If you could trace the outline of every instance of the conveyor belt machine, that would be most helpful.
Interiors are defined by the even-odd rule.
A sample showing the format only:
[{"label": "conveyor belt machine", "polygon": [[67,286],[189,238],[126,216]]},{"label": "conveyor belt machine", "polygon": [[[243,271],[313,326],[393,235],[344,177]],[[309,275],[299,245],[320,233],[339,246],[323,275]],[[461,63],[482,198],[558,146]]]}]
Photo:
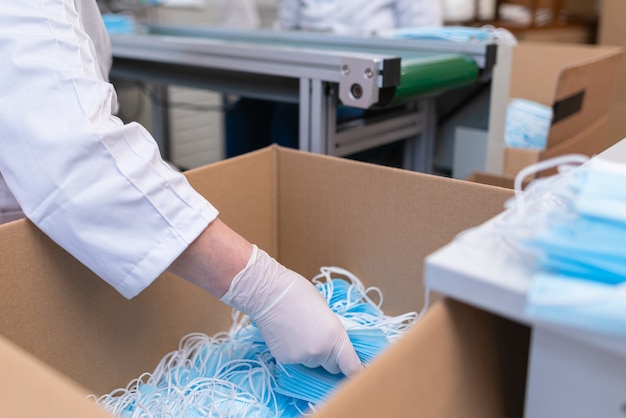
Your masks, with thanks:
[{"label": "conveyor belt machine", "polygon": [[[269,30],[236,30],[217,28],[152,25],[137,33],[111,35],[114,61],[111,77],[143,81],[160,87],[161,96],[166,96],[166,85],[183,85],[243,96],[299,103],[299,149],[339,156],[344,156],[398,140],[406,140],[404,167],[422,172],[431,172],[436,127],[433,98],[443,92],[478,83],[488,83],[492,81],[499,45],[491,42],[464,42],[386,38],[357,38],[318,33],[288,32]],[[168,115],[162,114],[154,118],[153,132],[165,156],[169,153]],[[363,118],[343,124],[337,122],[336,111],[338,104],[365,110]]]}]

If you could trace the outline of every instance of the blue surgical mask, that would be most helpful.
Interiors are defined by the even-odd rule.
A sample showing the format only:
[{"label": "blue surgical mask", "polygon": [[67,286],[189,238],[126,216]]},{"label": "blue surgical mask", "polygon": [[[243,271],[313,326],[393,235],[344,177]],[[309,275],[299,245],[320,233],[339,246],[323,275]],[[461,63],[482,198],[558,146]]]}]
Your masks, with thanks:
[{"label": "blue surgical mask", "polygon": [[386,37],[391,37],[407,39],[430,40],[438,40],[467,43],[470,42],[487,42],[502,41],[511,44],[516,44],[516,40],[513,34],[508,30],[501,28],[497,28],[490,25],[486,25],[482,27],[452,26],[403,28],[395,29],[381,33]]},{"label": "blue surgical mask", "polygon": [[626,281],[626,228],[626,224],[622,225],[605,219],[580,216],[574,219],[553,226],[548,230],[541,233],[528,243],[539,252],[538,261],[539,267],[544,270],[562,274],[610,284],[617,284]]},{"label": "blue surgical mask", "polygon": [[514,98],[509,103],[507,107],[505,122],[505,146],[512,148],[516,148],[542,150],[546,148],[549,133],[552,120],[553,112],[551,107],[537,102],[521,98]]},{"label": "blue surgical mask", "polygon": [[626,165],[605,160],[591,160],[588,166],[589,169],[581,172],[580,178],[581,188],[575,204],[577,213],[591,217],[626,223],[626,181]]}]

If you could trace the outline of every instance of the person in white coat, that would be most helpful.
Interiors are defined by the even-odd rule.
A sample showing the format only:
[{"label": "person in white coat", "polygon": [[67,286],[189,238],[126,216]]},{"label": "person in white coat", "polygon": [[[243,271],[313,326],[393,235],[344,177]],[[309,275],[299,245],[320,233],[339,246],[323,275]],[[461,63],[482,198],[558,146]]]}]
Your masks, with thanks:
[{"label": "person in white coat", "polygon": [[438,27],[443,25],[443,8],[440,0],[283,0],[279,0],[276,27],[282,29],[326,32],[330,32],[342,35],[363,36],[373,35],[380,31],[392,29],[409,28]]},{"label": "person in white coat", "polygon": [[156,143],[147,130],[137,123],[125,124],[113,114],[117,103],[115,89],[106,79],[110,57],[97,55],[108,50],[108,38],[94,0],[21,0],[5,2],[0,10],[0,170],[24,214],[39,228],[127,298],[133,298],[167,269],[219,298],[225,303],[249,315],[255,320],[271,351],[278,361],[324,367],[332,373],[355,374],[361,365],[343,327],[314,286],[302,276],[286,268],[219,220],[217,210],[191,187],[184,176],[162,160]]}]

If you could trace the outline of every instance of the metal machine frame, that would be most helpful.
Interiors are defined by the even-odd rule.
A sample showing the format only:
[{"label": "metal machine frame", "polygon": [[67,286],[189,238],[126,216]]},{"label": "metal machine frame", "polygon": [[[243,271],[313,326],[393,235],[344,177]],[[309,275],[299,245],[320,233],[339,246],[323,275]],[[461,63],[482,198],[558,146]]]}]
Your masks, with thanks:
[{"label": "metal machine frame", "polygon": [[[431,172],[436,129],[433,96],[419,97],[383,118],[339,127],[336,118],[337,102],[366,110],[376,105],[385,89],[394,89],[400,82],[402,52],[429,51],[462,53],[472,57],[480,70],[480,82],[491,82],[499,44],[490,43],[461,43],[441,41],[418,41],[407,39],[339,37],[313,33],[258,30],[250,31],[151,25],[144,34],[111,34],[113,58],[112,79],[139,80],[156,86],[162,101],[167,99],[167,85],[176,85],[201,88],[243,96],[299,103],[300,149],[330,155],[343,156],[402,139],[406,140],[404,168],[425,172]],[[155,106],[153,110],[153,133],[165,157],[169,157],[169,140],[167,108]],[[390,54],[378,52],[382,50],[394,51]]]}]

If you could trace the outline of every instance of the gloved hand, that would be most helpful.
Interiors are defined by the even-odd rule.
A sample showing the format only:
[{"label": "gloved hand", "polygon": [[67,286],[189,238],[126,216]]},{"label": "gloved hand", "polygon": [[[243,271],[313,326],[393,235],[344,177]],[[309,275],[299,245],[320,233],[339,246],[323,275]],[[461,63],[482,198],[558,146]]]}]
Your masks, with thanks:
[{"label": "gloved hand", "polygon": [[322,366],[331,373],[343,372],[348,377],[363,368],[342,324],[336,314],[331,311],[326,301],[313,284],[300,275],[284,267],[264,251],[254,246],[252,253],[246,266],[233,280],[228,291],[220,300],[248,315],[255,322],[271,352],[277,361],[284,363],[298,363],[310,367]]}]

